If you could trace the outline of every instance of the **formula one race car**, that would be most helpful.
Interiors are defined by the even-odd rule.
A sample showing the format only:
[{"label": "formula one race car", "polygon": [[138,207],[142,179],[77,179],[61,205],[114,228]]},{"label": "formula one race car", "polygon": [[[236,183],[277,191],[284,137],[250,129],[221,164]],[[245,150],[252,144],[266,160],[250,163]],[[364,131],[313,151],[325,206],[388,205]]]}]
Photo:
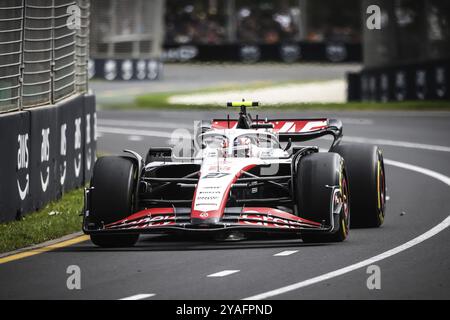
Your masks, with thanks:
[{"label": "formula one race car", "polygon": [[[300,236],[304,242],[340,242],[348,237],[351,211],[351,227],[378,227],[383,223],[385,207],[385,174],[381,149],[375,146],[358,144],[341,144],[342,134],[342,122],[335,119],[253,119],[246,109],[258,104],[244,101],[227,105],[240,107],[239,119],[217,119],[200,123],[189,141],[193,149],[190,155],[177,155],[174,148],[150,148],[145,160],[137,153],[126,150],[126,155],[101,157],[96,162],[90,187],[86,189],[83,225],[83,231],[90,236],[93,243],[102,247],[133,246],[141,233],[199,233],[219,236],[244,237],[252,233],[281,233]],[[295,146],[293,142],[302,142],[321,137],[329,134],[334,138],[329,152],[320,152],[317,146]]]}]

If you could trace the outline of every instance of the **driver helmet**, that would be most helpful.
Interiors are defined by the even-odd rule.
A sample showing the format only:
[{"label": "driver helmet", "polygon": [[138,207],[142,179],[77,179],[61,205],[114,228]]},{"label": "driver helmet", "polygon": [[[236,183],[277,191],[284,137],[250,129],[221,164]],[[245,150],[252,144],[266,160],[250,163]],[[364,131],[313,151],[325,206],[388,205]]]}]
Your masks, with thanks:
[{"label": "driver helmet", "polygon": [[248,137],[240,137],[234,140],[234,156],[237,157],[250,157],[251,145],[251,139]]}]

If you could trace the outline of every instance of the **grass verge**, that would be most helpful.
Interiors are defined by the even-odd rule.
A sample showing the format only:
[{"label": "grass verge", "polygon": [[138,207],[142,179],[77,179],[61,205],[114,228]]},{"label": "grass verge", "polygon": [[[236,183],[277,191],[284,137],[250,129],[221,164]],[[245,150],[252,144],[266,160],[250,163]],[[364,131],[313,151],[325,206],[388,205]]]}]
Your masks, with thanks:
[{"label": "grass verge", "polygon": [[79,215],[82,209],[83,203],[83,187],[64,194],[62,198],[48,204],[39,211],[24,216],[20,221],[16,221],[0,224],[0,253],[6,252],[55,239],[74,232],[80,231],[82,219]]}]

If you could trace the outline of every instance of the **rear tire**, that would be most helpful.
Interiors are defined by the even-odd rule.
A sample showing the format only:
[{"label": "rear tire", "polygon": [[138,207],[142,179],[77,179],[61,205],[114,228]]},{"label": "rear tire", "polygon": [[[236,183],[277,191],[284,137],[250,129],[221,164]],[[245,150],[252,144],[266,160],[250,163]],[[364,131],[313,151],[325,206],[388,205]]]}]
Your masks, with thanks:
[{"label": "rear tire", "polygon": [[[303,242],[307,243],[330,242],[340,242],[345,240],[348,236],[350,213],[348,203],[349,193],[345,168],[342,157],[334,153],[314,153],[301,159],[298,165],[296,182],[297,204],[299,210],[300,216],[311,221],[320,222],[324,221],[327,224],[334,223],[334,230],[331,232],[303,232],[302,235]],[[342,204],[342,208],[338,214],[331,213],[333,198],[333,190],[332,186],[339,186]],[[332,216],[333,222],[330,221]]]},{"label": "rear tire", "polygon": [[[91,183],[92,193],[89,220],[99,226],[105,225],[127,217],[132,214],[133,210],[135,182],[137,170],[135,164],[130,158],[117,156],[100,157],[95,164]],[[131,246],[135,244],[139,236],[138,234],[91,234],[91,241],[95,244],[102,247],[116,247]]]},{"label": "rear tire", "polygon": [[349,184],[351,196],[350,204],[352,215],[351,227],[368,228],[379,227],[383,224],[385,216],[386,191],[384,164],[381,150],[377,146],[354,144],[343,144],[332,148],[331,152],[335,152],[341,155],[345,161],[349,179]]}]

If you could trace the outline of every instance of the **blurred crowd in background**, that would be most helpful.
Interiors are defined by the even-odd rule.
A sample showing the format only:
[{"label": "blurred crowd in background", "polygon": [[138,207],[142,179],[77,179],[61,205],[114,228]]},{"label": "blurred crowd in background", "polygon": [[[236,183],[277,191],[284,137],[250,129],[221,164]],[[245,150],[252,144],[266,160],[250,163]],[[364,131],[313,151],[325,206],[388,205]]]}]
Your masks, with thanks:
[{"label": "blurred crowd in background", "polygon": [[299,8],[290,8],[286,6],[282,7],[268,6],[259,6],[256,4],[251,6],[245,6],[239,9],[237,13],[237,40],[243,42],[255,42],[259,43],[272,44],[285,41],[293,41],[297,40],[299,27],[296,22],[299,16]]},{"label": "blurred crowd in background", "polygon": [[[299,42],[305,42],[336,45],[362,45],[364,49],[364,61],[372,65],[386,64],[393,61],[399,62],[444,58],[450,51],[450,0],[444,0],[192,0],[97,0],[92,2],[92,19],[90,37],[90,47],[92,55],[101,56],[115,56],[120,55],[124,57],[160,56],[162,48],[175,48],[183,45],[219,47],[221,45],[266,45],[273,48],[278,44],[287,45]],[[368,15],[365,10],[376,2],[380,9],[380,30],[369,30],[365,26]],[[177,55],[188,51],[172,51],[175,60]]]},{"label": "blurred crowd in background", "polygon": [[184,1],[166,1],[165,31],[165,43],[172,43],[180,44],[193,43],[197,43],[220,44],[224,42],[226,38],[225,23],[225,17],[223,13],[219,14],[217,11],[212,13],[203,6],[199,5],[198,1],[189,1],[189,4]]},{"label": "blurred crowd in background", "polygon": [[[360,42],[361,30],[359,0],[332,0],[308,1],[308,21],[302,19],[300,1],[296,0],[264,0],[260,1],[240,0],[234,0],[231,8],[228,1],[222,0],[166,0],[165,29],[165,44],[220,44],[238,42],[265,44],[271,44],[304,40],[316,42],[329,41]],[[336,10],[340,11],[340,15],[335,15]]]}]

